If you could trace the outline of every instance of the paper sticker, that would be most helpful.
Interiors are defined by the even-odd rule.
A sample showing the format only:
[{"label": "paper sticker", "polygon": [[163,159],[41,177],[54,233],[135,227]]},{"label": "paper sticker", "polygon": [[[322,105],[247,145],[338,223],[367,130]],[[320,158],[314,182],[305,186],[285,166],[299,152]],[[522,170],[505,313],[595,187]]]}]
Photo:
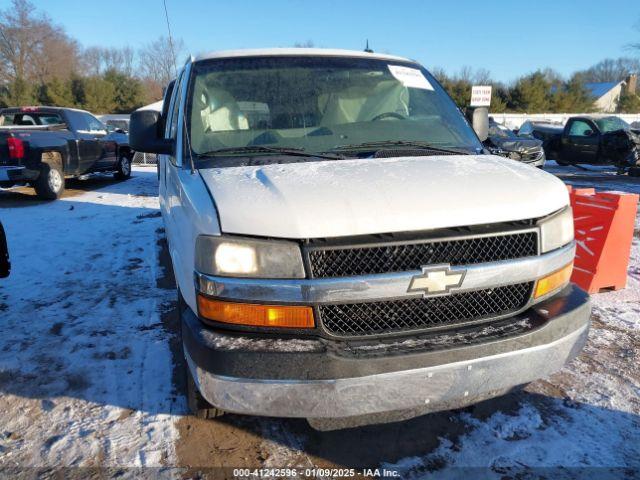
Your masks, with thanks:
[{"label": "paper sticker", "polygon": [[405,86],[409,88],[416,88],[430,90],[435,90],[419,69],[402,66],[388,65],[389,70],[392,75]]}]

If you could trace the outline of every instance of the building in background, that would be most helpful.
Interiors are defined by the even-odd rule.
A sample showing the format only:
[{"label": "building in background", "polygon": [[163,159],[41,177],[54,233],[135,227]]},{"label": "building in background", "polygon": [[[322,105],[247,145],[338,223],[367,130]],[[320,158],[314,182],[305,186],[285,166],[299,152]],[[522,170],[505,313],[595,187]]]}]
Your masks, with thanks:
[{"label": "building in background", "polygon": [[608,82],[586,83],[585,86],[594,98],[594,102],[597,110],[606,113],[612,113],[616,111],[620,97],[623,93],[636,93],[637,83],[637,74],[631,74],[626,79],[616,82]]}]

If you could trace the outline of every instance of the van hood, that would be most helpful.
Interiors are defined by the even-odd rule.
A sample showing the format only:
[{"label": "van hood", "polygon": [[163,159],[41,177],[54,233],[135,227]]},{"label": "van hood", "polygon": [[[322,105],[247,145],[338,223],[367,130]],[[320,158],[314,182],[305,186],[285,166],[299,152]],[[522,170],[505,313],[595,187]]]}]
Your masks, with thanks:
[{"label": "van hood", "polygon": [[378,233],[415,231],[537,218],[551,213],[569,204],[566,186],[557,178],[536,168],[511,160],[489,155],[440,156],[342,160],[203,169],[199,171],[214,199],[223,232],[237,234],[294,239],[336,237]]}]

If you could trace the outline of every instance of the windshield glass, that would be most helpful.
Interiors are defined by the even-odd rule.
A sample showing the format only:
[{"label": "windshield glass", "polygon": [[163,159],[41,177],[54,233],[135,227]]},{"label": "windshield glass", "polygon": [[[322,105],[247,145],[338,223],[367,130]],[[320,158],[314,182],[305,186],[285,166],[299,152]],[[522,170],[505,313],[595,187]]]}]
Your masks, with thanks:
[{"label": "windshield glass", "polygon": [[620,130],[629,130],[630,126],[627,122],[623,120],[618,117],[607,117],[603,118],[597,119],[595,121],[599,128],[602,133],[605,133]]},{"label": "windshield glass", "polygon": [[347,145],[385,141],[421,141],[441,147],[462,149],[475,152],[482,148],[477,138],[453,102],[427,71],[416,65],[373,59],[310,56],[284,57],[216,59],[195,63],[189,91],[191,98],[187,114],[191,136],[192,151],[197,155],[225,148],[239,148],[253,146],[302,149],[306,152],[324,152]]},{"label": "windshield glass", "polygon": [[489,136],[504,138],[517,138],[517,135],[509,129],[503,125],[496,123],[491,123],[489,127]]}]

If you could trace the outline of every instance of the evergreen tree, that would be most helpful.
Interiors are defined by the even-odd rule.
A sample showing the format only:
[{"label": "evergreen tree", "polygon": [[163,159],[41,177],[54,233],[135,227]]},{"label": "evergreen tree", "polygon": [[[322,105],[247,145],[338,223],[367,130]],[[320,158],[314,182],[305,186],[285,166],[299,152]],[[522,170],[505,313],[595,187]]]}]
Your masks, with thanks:
[{"label": "evergreen tree", "polygon": [[552,86],[543,72],[538,71],[518,79],[511,92],[511,101],[509,107],[515,111],[530,113],[543,113],[551,111],[551,100]]},{"label": "evergreen tree", "polygon": [[637,94],[625,93],[620,96],[618,104],[617,111],[619,113],[640,113],[640,98]]},{"label": "evergreen tree", "polygon": [[72,90],[71,81],[63,81],[57,78],[54,78],[46,83],[39,86],[38,91],[38,104],[45,105],[67,107],[74,107],[76,104]]},{"label": "evergreen tree", "polygon": [[115,105],[114,113],[130,113],[136,109],[144,105],[144,95],[141,82],[138,79],[128,76],[113,69],[109,69],[104,76],[104,80],[112,84],[115,92],[114,99]]},{"label": "evergreen tree", "polygon": [[115,97],[115,87],[109,82],[99,77],[89,77],[81,80],[82,86],[82,96],[83,98],[82,107],[87,110],[96,114],[103,113],[109,113],[114,111],[116,106]]},{"label": "evergreen tree", "polygon": [[568,82],[554,86],[551,101],[551,109],[553,112],[564,113],[568,112],[585,113],[594,111],[594,99],[584,86],[580,76],[574,75]]}]

